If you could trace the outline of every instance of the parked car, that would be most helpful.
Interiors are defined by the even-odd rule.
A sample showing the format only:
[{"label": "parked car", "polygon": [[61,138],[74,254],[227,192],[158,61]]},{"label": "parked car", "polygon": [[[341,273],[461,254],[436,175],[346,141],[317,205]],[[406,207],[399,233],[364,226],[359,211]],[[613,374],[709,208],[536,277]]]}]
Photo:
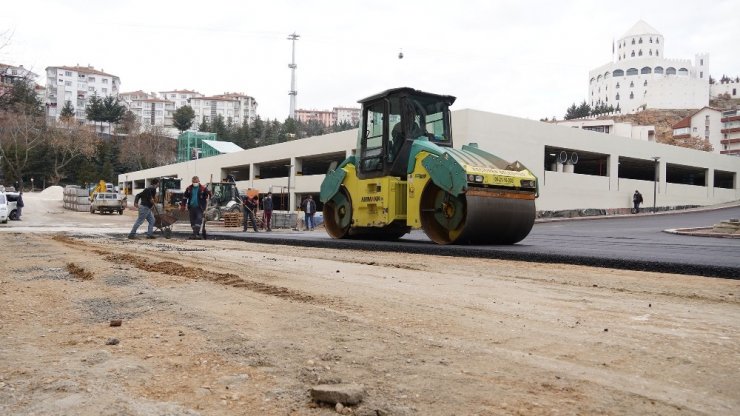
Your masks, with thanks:
[{"label": "parked car", "polygon": [[19,192],[5,192],[8,208],[8,218],[11,220],[18,220],[17,213],[17,203],[19,196]]},{"label": "parked car", "polygon": [[4,193],[0,193],[0,223],[6,224],[8,221],[8,214],[9,214],[7,201],[6,194]]},{"label": "parked car", "polygon": [[99,192],[95,194],[90,206],[90,213],[100,212],[101,213],[109,213],[118,212],[121,216],[125,208],[123,197],[123,195],[111,192]]}]

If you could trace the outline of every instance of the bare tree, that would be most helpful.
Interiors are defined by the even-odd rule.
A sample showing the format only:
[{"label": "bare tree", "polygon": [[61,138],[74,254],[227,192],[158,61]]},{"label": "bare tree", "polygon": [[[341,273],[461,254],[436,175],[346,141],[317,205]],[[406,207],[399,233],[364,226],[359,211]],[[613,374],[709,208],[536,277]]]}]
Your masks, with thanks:
[{"label": "bare tree", "polygon": [[49,132],[47,139],[47,144],[53,156],[53,163],[50,181],[55,185],[57,184],[66,176],[65,169],[70,163],[81,157],[92,157],[95,153],[100,139],[90,127],[78,124],[74,120],[70,120],[54,127]]},{"label": "bare tree", "polygon": [[120,161],[132,168],[140,170],[172,163],[176,160],[176,140],[164,135],[161,128],[157,127],[147,127],[143,133],[131,135],[121,139]]},{"label": "bare tree", "polygon": [[30,161],[33,152],[45,143],[44,134],[46,129],[41,118],[37,116],[20,113],[5,113],[0,115],[0,156],[2,159],[2,164],[5,174],[20,182]]}]

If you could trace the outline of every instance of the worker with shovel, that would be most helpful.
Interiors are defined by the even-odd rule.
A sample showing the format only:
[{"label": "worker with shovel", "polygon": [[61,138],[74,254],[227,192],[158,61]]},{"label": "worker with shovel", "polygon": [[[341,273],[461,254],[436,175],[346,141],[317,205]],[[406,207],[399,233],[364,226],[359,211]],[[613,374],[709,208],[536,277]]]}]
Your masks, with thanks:
[{"label": "worker with shovel", "polygon": [[254,232],[258,232],[257,221],[256,216],[256,212],[258,208],[258,202],[257,195],[251,195],[248,194],[243,197],[242,202],[244,211],[243,220],[243,231],[246,232],[250,221],[252,225]]},{"label": "worker with shovel", "polygon": [[180,205],[180,209],[184,211],[187,206],[190,222],[193,232],[189,239],[199,239],[199,234],[206,240],[205,217],[205,213],[211,193],[207,188],[200,183],[198,176],[192,177],[192,184],[187,187]]}]

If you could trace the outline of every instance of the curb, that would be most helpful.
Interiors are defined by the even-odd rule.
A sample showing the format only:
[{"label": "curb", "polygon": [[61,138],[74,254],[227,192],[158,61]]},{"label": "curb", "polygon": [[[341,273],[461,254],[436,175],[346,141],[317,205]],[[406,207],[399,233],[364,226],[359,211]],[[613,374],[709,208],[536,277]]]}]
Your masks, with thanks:
[{"label": "curb", "polygon": [[667,229],[662,231],[670,234],[698,237],[723,238],[736,239],[740,239],[740,235],[736,234],[730,234],[716,233],[708,231],[701,231],[704,230],[712,230],[712,227],[698,227],[694,228],[689,228]]}]

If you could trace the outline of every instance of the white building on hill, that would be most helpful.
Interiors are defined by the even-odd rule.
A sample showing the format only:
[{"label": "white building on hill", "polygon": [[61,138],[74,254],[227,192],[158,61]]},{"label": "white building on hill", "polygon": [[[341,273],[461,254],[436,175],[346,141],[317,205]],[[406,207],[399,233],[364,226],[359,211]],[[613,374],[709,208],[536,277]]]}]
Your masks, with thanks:
[{"label": "white building on hill", "polygon": [[613,45],[614,60],[589,72],[588,101],[592,107],[602,103],[620,108],[623,113],[631,113],[643,109],[701,109],[709,104],[709,53],[696,54],[693,64],[690,59],[667,59],[664,54],[665,41],[664,36],[641,19]]},{"label": "white building on hill", "polygon": [[75,111],[76,119],[81,120],[86,120],[85,110],[91,97],[95,94],[101,98],[118,95],[121,81],[119,77],[94,68],[90,66],[85,67],[81,66],[46,67],[46,74],[47,78],[45,103],[47,108],[47,116],[58,119],[62,109],[66,102],[70,102]]},{"label": "white building on hill", "polygon": [[250,124],[257,118],[257,102],[253,97],[240,93],[224,93],[224,94],[207,97],[200,96],[194,97],[190,100],[190,105],[193,109],[195,113],[194,125],[196,126],[204,121],[210,123],[220,115],[226,124],[241,125],[245,120]]},{"label": "white building on hill", "polygon": [[672,126],[674,139],[687,139],[693,137],[708,140],[712,145],[715,153],[720,153],[723,149],[721,141],[723,137],[721,132],[722,126],[722,111],[718,109],[707,106],[693,113]]},{"label": "white building on hill", "polygon": [[159,92],[160,98],[165,99],[174,103],[175,109],[178,109],[186,105],[191,105],[190,102],[191,98],[203,97],[203,94],[195,91],[187,90],[174,90],[170,91],[163,91]]}]

